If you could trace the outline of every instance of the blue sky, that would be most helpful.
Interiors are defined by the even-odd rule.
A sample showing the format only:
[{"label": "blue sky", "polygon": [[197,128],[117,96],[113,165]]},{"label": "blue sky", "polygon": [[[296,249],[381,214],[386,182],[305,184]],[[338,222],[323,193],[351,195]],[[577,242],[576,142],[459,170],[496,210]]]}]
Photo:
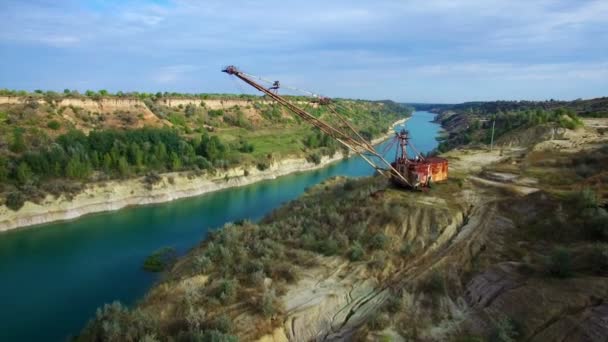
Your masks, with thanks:
[{"label": "blue sky", "polygon": [[569,99],[608,96],[608,0],[427,0],[423,1],[391,0],[360,1],[356,0],[262,1],[194,0],[94,0],[88,1],[58,0],[0,0],[0,89],[107,89],[111,91],[253,92],[219,71],[226,64],[234,64],[250,73],[329,96],[419,102],[455,102],[504,99]]}]

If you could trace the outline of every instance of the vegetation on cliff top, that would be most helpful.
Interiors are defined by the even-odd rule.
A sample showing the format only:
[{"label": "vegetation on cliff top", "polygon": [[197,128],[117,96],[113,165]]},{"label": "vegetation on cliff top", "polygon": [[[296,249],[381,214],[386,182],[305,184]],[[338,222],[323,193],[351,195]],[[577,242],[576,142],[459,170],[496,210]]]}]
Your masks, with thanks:
[{"label": "vegetation on cliff top", "polygon": [[[64,94],[35,92],[16,104],[0,104],[0,192],[5,204],[13,209],[19,209],[25,200],[40,201],[48,192],[55,195],[76,193],[84,182],[140,176],[171,171],[191,171],[197,174],[204,172],[211,173],[239,165],[266,169],[274,160],[288,156],[302,156],[318,163],[322,155],[333,155],[339,148],[337,144],[276,105],[257,97],[218,97],[227,104],[219,109],[206,108],[203,95],[196,98],[202,100],[172,107],[162,102],[167,94],[140,94],[145,102],[111,112],[98,109],[59,105],[58,99],[75,97],[72,91]],[[410,114],[410,109],[391,102],[370,102],[338,99],[341,112],[369,139],[385,131],[390,123]],[[315,116],[330,119],[326,109],[303,101],[303,106]],[[98,92],[103,96],[119,97],[125,94],[110,95],[106,92]],[[0,95],[20,95],[5,90]],[[247,101],[228,102],[233,98]],[[100,100],[88,94],[95,101]]]}]

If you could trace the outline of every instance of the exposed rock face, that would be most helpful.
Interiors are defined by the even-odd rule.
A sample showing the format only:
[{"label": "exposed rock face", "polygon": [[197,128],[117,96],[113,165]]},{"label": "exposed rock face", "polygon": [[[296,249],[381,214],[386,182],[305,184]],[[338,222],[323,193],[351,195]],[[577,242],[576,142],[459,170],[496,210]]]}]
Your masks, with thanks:
[{"label": "exposed rock face", "polygon": [[534,341],[605,341],[608,336],[608,305],[604,302],[608,295],[608,283],[603,277],[587,277],[549,281],[538,277],[527,277],[518,272],[516,263],[501,263],[474,277],[469,283],[466,290],[466,299],[474,312],[470,321],[473,331],[483,334],[489,333],[489,323],[499,320],[503,317],[511,317],[518,322],[522,335],[520,339]]},{"label": "exposed rock face", "polygon": [[289,289],[284,298],[287,317],[284,323],[284,329],[289,341],[331,340],[342,340],[350,336],[355,328],[364,322],[370,314],[374,313],[387,297],[387,291],[382,289],[376,279],[370,278],[367,274],[365,265],[349,266],[349,263],[338,258],[332,259],[328,258],[323,260],[323,265],[306,273],[300,281]]},{"label": "exposed rock face", "polygon": [[[130,206],[165,202],[181,198],[194,196],[236,186],[242,186],[266,179],[272,179],[290,173],[316,169],[343,158],[342,153],[337,153],[332,157],[324,156],[318,165],[301,158],[284,159],[272,164],[268,169],[261,171],[254,167],[248,169],[248,176],[244,176],[246,170],[241,167],[222,172],[214,176],[205,176],[189,178],[187,173],[180,174],[176,173],[164,175],[163,181],[149,190],[141,179],[135,179],[120,181],[112,181],[101,184],[89,184],[86,189],[72,199],[58,198],[49,195],[40,205],[28,201],[19,211],[12,211],[4,205],[0,206],[0,231],[61,220],[71,219],[91,213],[115,210]],[[174,177],[173,182],[165,181],[170,177]]]},{"label": "exposed rock face", "polygon": [[[282,298],[286,313],[282,329],[284,335],[291,341],[333,341],[350,340],[360,327],[376,314],[391,295],[391,286],[416,278],[430,269],[429,259],[434,258],[441,254],[459,232],[466,215],[464,205],[457,208],[449,207],[445,201],[435,197],[426,197],[409,203],[403,207],[405,214],[405,220],[386,227],[383,232],[391,238],[391,245],[385,249],[390,254],[397,254],[402,245],[407,244],[415,246],[408,266],[389,263],[381,270],[372,270],[366,263],[356,262],[349,262],[340,257],[328,258],[324,257],[319,261],[320,265],[299,275],[299,281],[289,287],[286,293]],[[264,336],[261,340],[269,340],[270,336]]]}]

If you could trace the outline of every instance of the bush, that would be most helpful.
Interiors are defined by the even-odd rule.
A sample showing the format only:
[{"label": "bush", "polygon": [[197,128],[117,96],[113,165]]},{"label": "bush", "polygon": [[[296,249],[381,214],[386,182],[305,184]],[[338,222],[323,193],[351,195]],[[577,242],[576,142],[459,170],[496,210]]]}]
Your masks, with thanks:
[{"label": "bush", "polygon": [[445,290],[444,281],[442,276],[439,271],[433,270],[431,274],[423,281],[420,287],[421,291],[434,294],[442,292]]},{"label": "bush", "polygon": [[388,236],[387,236],[383,233],[375,233],[371,238],[368,243],[370,248],[374,250],[384,249],[388,244],[389,240]]},{"label": "bush", "polygon": [[365,252],[361,245],[357,242],[355,242],[350,248],[347,253],[349,260],[354,261],[360,261],[364,256]]},{"label": "bush", "polygon": [[386,305],[386,309],[389,313],[394,314],[400,311],[402,306],[401,299],[401,298],[395,295],[391,295],[388,299]]},{"label": "bush", "polygon": [[572,272],[572,258],[571,254],[567,249],[563,248],[555,248],[549,257],[546,263],[546,269],[548,273],[552,276],[560,278],[565,278],[571,276]]},{"label": "bush", "polygon": [[501,317],[495,324],[494,330],[491,334],[489,339],[490,341],[505,342],[513,342],[518,341],[518,337],[521,335],[520,328],[516,321],[508,317]]},{"label": "bush", "polygon": [[220,332],[225,333],[229,333],[233,331],[233,324],[231,318],[224,314],[216,318],[213,322],[213,327]]},{"label": "bush", "polygon": [[21,192],[16,191],[8,194],[6,198],[5,205],[10,209],[14,211],[16,211],[23,207],[25,200]]},{"label": "bush", "polygon": [[597,208],[598,204],[597,200],[597,196],[594,191],[589,188],[585,188],[581,191],[572,194],[570,199],[574,207],[578,210],[583,210],[587,208]]},{"label": "bush", "polygon": [[377,331],[382,330],[387,327],[390,322],[389,316],[386,314],[381,313],[378,313],[374,314],[368,319],[367,324],[371,331]]},{"label": "bush", "polygon": [[195,272],[199,273],[203,273],[208,272],[212,264],[211,260],[207,257],[203,255],[200,255],[195,257],[193,261],[193,265],[195,269]]},{"label": "bush", "polygon": [[343,189],[347,191],[351,191],[355,189],[356,187],[356,181],[351,179],[347,179],[343,186]]},{"label": "bush", "polygon": [[61,125],[58,121],[54,120],[52,120],[47,123],[47,127],[53,130],[58,130],[61,126]]},{"label": "bush", "polygon": [[594,240],[599,240],[608,241],[608,214],[602,209],[598,209],[593,211],[592,216],[584,221],[583,227],[588,238]]},{"label": "bush", "polygon": [[318,252],[328,256],[337,254],[338,252],[339,247],[337,241],[332,238],[328,238],[322,241],[321,241],[316,244],[316,249]]},{"label": "bush", "polygon": [[269,168],[269,164],[266,162],[258,162],[256,166],[258,170],[263,171]]},{"label": "bush", "polygon": [[412,243],[410,242],[404,242],[401,247],[399,252],[401,256],[402,256],[406,257],[411,255],[413,252],[414,248]]},{"label": "bush", "polygon": [[224,279],[220,281],[220,282],[215,291],[215,297],[220,300],[224,304],[228,304],[233,303],[236,299],[238,283],[235,279]]},{"label": "bush", "polygon": [[608,246],[603,244],[596,244],[592,249],[589,255],[589,262],[588,262],[590,266],[592,271],[597,274],[602,274],[608,271]]},{"label": "bush", "polygon": [[151,272],[160,272],[166,269],[172,265],[176,261],[177,257],[176,250],[172,247],[165,247],[156,251],[146,258],[143,265],[144,270]]},{"label": "bush", "polygon": [[311,162],[317,165],[321,163],[321,158],[320,154],[315,152],[308,155],[306,159],[310,162]]},{"label": "bush", "polygon": [[277,311],[275,303],[276,299],[276,295],[274,290],[266,290],[263,295],[260,309],[262,314],[266,317],[268,318],[273,316]]}]

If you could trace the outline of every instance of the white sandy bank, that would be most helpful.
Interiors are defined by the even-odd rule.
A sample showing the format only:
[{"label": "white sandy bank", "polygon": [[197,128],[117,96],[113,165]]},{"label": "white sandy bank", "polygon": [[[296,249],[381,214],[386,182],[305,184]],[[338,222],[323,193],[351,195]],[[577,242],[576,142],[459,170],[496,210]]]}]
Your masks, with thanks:
[{"label": "white sandy bank", "polygon": [[[13,211],[4,206],[0,206],[0,231],[63,220],[73,219],[87,214],[115,210],[131,206],[166,202],[182,198],[195,196],[232,187],[248,185],[259,181],[271,179],[293,173],[318,169],[344,158],[340,150],[333,157],[323,156],[321,161],[318,165],[308,161],[304,158],[287,158],[272,163],[268,169],[261,171],[254,167],[247,168],[241,167],[234,168],[224,172],[217,172],[216,175],[205,174],[201,176],[192,176],[193,172],[167,173],[161,175],[162,180],[150,188],[145,183],[142,177],[125,180],[115,180],[88,184],[84,190],[71,199],[61,196],[59,198],[49,195],[39,204],[28,202],[18,211]],[[374,145],[393,136],[393,128],[407,120],[403,119],[394,123],[384,136],[374,139]]]}]

